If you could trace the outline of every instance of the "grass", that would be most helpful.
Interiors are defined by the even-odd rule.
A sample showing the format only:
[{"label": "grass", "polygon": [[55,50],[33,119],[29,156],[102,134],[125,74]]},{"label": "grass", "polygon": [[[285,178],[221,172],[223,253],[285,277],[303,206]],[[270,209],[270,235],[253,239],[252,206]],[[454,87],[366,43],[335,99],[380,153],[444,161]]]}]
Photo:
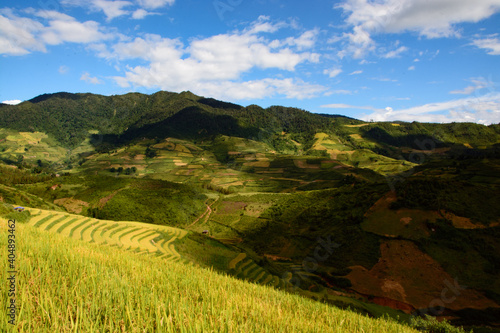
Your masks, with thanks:
[{"label": "grass", "polygon": [[[293,295],[280,292],[272,288],[249,283],[224,276],[213,271],[164,260],[153,256],[140,256],[112,247],[105,247],[63,237],[53,232],[44,232],[29,225],[18,224],[16,228],[17,250],[17,303],[19,307],[15,326],[8,326],[5,311],[0,311],[0,330],[7,332],[115,332],[119,331],[134,332],[242,332],[415,332],[409,328],[391,321],[370,318]],[[6,222],[0,221],[0,247],[5,249],[7,241]],[[2,305],[6,303],[6,291],[1,291]],[[6,261],[2,261],[2,272],[7,270]]]}]

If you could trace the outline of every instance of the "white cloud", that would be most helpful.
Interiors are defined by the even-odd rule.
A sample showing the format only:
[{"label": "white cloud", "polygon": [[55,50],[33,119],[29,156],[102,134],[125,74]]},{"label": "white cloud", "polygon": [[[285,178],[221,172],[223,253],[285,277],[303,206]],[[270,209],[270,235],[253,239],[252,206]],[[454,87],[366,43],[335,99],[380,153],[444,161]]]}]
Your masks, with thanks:
[{"label": "white cloud", "polygon": [[378,109],[371,106],[357,106],[346,104],[341,103],[338,103],[334,104],[329,104],[319,106],[322,108],[343,109],[358,109],[367,110],[378,111],[385,110],[383,109]]},{"label": "white cloud", "polygon": [[22,102],[21,100],[6,100],[1,102],[4,104],[15,105],[16,105]]},{"label": "white cloud", "polygon": [[65,42],[81,43],[85,44],[111,38],[99,31],[99,23],[93,21],[79,22],[75,20],[54,20],[49,22],[49,26],[42,30],[40,36],[46,44],[55,45],[61,44]]},{"label": "white cloud", "polygon": [[0,14],[0,54],[15,55],[21,55],[28,54],[34,51],[46,52],[46,45],[58,45],[66,42],[81,43],[90,43],[114,38],[113,35],[102,32],[102,29],[98,22],[92,21],[80,22],[68,15],[54,11],[41,11],[27,10],[28,13],[33,15],[37,18],[47,21],[47,26],[37,20],[25,17],[19,17],[9,10],[2,10],[3,14]]},{"label": "white cloud", "polygon": [[478,39],[474,40],[472,44],[479,48],[489,50],[487,53],[491,55],[500,55],[500,39],[496,38],[486,38],[484,39]]},{"label": "white cloud", "polygon": [[415,66],[411,66],[407,68],[409,69],[407,70],[411,71],[415,70],[416,67]]},{"label": "white cloud", "polygon": [[342,9],[347,16],[346,23],[352,26],[352,32],[344,34],[344,38],[349,41],[344,52],[350,53],[356,58],[361,58],[375,49],[375,42],[372,38],[373,35],[384,33],[401,33],[407,31],[411,31],[428,38],[451,37],[456,37],[460,35],[456,24],[467,22],[477,22],[491,16],[500,10],[500,0],[478,0],[474,1],[466,0],[381,0],[377,1],[367,0],[346,0],[335,7]]},{"label": "white cloud", "polygon": [[154,15],[157,13],[152,13],[145,10],[141,8],[136,10],[135,10],[132,15],[132,18],[135,19],[142,19],[149,15]]},{"label": "white cloud", "polygon": [[340,90],[335,90],[330,93],[335,94],[339,94],[348,95],[352,94],[352,91],[348,90],[338,89]]},{"label": "white cloud", "polygon": [[117,1],[97,0],[93,0],[92,2],[95,7],[103,11],[107,17],[108,20],[124,15],[128,14],[130,12],[122,8],[130,6],[133,4],[128,1]]},{"label": "white cloud", "polygon": [[64,65],[61,65],[58,70],[59,73],[61,74],[65,74],[69,71],[69,67]]},{"label": "white cloud", "polygon": [[323,72],[323,74],[327,75],[331,78],[333,78],[342,73],[342,69],[338,68],[333,68],[329,69],[325,69]]},{"label": "white cloud", "polygon": [[374,78],[370,78],[370,79],[382,82],[398,82],[398,80],[384,77],[372,77]]},{"label": "white cloud", "polygon": [[296,46],[298,50],[302,50],[311,48],[316,44],[319,33],[319,29],[314,29],[305,32],[300,36],[296,38],[294,37],[290,37],[285,40],[285,44],[292,46]]},{"label": "white cloud", "polygon": [[175,2],[175,0],[138,0],[139,5],[144,8],[149,9],[155,9],[169,5],[173,5]]},{"label": "white cloud", "polygon": [[67,5],[77,6],[90,9],[92,11],[102,11],[106,16],[108,21],[120,16],[129,15],[134,19],[142,19],[148,15],[159,14],[150,12],[149,10],[163,7],[174,4],[176,0],[138,0],[133,2],[124,0],[62,0],[61,3]]},{"label": "white cloud", "polygon": [[127,15],[131,12],[123,8],[133,6],[133,3],[129,1],[119,0],[63,0],[60,2],[65,5],[84,7],[97,12],[102,11],[106,16],[108,21],[120,16]]},{"label": "white cloud", "polygon": [[432,103],[405,109],[395,110],[377,109],[373,108],[373,113],[361,117],[361,119],[366,120],[372,119],[376,121],[393,121],[397,120],[406,121],[435,122],[441,123],[454,122],[474,122],[484,124],[500,123],[500,93],[490,93],[479,97],[472,97],[436,103]]},{"label": "white cloud", "polygon": [[469,86],[468,86],[461,90],[456,90],[450,91],[450,94],[458,94],[469,95],[473,93],[477,93],[477,92],[482,89],[486,89],[490,90],[488,91],[493,93],[495,86],[494,82],[490,79],[487,79],[483,77],[478,77],[480,78],[472,78],[468,80],[474,84]]},{"label": "white cloud", "polygon": [[42,24],[32,19],[19,17],[8,11],[4,11],[5,16],[0,13],[0,54],[14,55],[15,56],[27,54],[33,51],[46,51],[45,44],[43,43],[37,38],[37,34],[44,28]]},{"label": "white cloud", "polygon": [[[119,60],[132,59],[141,59],[149,64],[126,68],[125,75],[113,78],[119,86],[156,87],[171,91],[191,90],[196,93],[235,99],[261,98],[278,94],[291,98],[309,98],[327,90],[323,87],[291,78],[277,79],[266,78],[258,80],[242,81],[242,76],[254,70],[278,69],[283,71],[294,72],[298,65],[308,62],[315,63],[319,61],[319,54],[294,50],[289,47],[290,39],[285,39],[272,43],[261,35],[275,31],[281,25],[268,22],[266,17],[261,17],[247,29],[190,41],[189,45],[184,45],[179,39],[171,39],[151,34],[128,41],[119,42],[110,48],[97,44],[92,46],[100,56]],[[305,47],[303,43],[294,43],[299,48]],[[302,35],[296,40],[301,40]]]},{"label": "white cloud", "polygon": [[249,27],[244,30],[244,33],[249,34],[256,34],[265,32],[266,33],[273,33],[287,25],[286,24],[285,22],[280,22],[274,23],[270,22],[270,17],[268,16],[262,15],[258,17],[256,21],[252,23]]},{"label": "white cloud", "polygon": [[389,52],[384,55],[383,56],[383,57],[388,59],[392,58],[396,58],[400,56],[400,54],[408,50],[408,48],[404,46],[402,46],[397,49]]},{"label": "white cloud", "polygon": [[84,81],[91,84],[103,84],[104,82],[96,77],[91,77],[89,73],[88,72],[84,72],[80,78],[80,80]]},{"label": "white cloud", "polygon": [[[278,79],[266,78],[264,79],[236,82],[228,80],[200,82],[194,82],[192,85],[183,87],[179,86],[174,87],[177,91],[189,89],[197,94],[224,100],[237,100],[258,99],[280,95],[292,99],[303,99],[312,98],[324,92],[326,88],[320,85],[311,84],[298,79],[287,78],[285,79]],[[116,77],[117,83],[123,87],[130,87],[130,81],[128,78]],[[175,90],[171,88],[161,88],[164,89]]]},{"label": "white cloud", "polygon": [[363,73],[363,71],[361,70],[357,70],[352,72],[348,75],[358,75]]}]

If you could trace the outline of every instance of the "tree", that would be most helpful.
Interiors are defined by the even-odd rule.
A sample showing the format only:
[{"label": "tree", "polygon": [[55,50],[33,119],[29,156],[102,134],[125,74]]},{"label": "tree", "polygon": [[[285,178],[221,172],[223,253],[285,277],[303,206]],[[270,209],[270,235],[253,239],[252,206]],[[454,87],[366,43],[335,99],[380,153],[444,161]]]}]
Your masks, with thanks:
[{"label": "tree", "polygon": [[146,148],[145,155],[148,158],[153,158],[157,156],[157,152],[156,150],[151,148],[151,146],[149,146]]}]

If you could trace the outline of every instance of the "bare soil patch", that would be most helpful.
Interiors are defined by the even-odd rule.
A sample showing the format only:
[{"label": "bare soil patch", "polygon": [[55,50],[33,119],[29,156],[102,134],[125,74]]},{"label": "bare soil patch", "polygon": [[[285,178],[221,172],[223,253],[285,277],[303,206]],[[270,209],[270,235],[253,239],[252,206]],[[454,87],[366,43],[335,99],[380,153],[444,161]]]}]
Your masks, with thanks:
[{"label": "bare soil patch", "polygon": [[426,308],[442,304],[452,310],[458,310],[466,308],[483,309],[490,307],[499,307],[496,303],[488,299],[480,293],[471,289],[463,289],[455,286],[461,282],[456,280],[446,272],[442,268],[434,259],[419,249],[413,242],[404,240],[387,240],[380,245],[381,257],[378,263],[369,270],[361,266],[351,266],[352,271],[345,277],[351,280],[353,290],[361,294],[374,296],[408,304],[418,309]]},{"label": "bare soil patch", "polygon": [[79,200],[72,198],[60,198],[62,199],[57,199],[53,202],[57,205],[65,207],[67,211],[72,213],[76,213],[78,214],[82,212],[83,208],[84,207],[88,207],[90,203],[80,200]]},{"label": "bare soil patch", "polygon": [[220,214],[233,214],[241,210],[247,206],[247,203],[243,202],[223,201],[222,201],[218,207],[217,209],[217,213]]},{"label": "bare soil patch", "polygon": [[307,163],[307,161],[303,160],[298,160],[296,159],[292,161],[294,161],[294,165],[298,167],[299,168],[315,169],[319,169],[320,167],[320,165],[312,165]]}]

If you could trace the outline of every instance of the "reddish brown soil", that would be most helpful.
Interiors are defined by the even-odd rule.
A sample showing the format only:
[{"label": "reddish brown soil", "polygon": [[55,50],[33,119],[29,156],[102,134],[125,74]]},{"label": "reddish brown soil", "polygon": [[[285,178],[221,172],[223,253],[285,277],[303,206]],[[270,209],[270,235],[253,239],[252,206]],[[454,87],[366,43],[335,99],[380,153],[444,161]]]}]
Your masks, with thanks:
[{"label": "reddish brown soil", "polygon": [[349,267],[353,270],[346,277],[351,280],[353,290],[363,295],[371,295],[377,299],[385,299],[381,301],[398,307],[398,302],[408,304],[418,309],[436,306],[444,306],[452,310],[457,310],[466,308],[483,309],[490,307],[499,307],[496,303],[488,299],[480,293],[471,289],[460,289],[455,283],[461,284],[446,272],[442,268],[434,259],[420,250],[413,242],[404,240],[387,240],[380,245],[381,260],[369,270],[360,266]]},{"label": "reddish brown soil", "polygon": [[281,257],[276,255],[264,254],[264,256],[274,261],[292,261],[292,259],[285,257]]}]

